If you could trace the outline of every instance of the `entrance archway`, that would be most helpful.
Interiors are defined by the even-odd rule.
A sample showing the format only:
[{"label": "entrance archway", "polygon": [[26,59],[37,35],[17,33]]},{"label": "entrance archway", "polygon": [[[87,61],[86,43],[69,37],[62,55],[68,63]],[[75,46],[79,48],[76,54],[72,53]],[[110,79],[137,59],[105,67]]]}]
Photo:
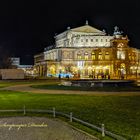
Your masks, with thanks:
[{"label": "entrance archway", "polygon": [[55,65],[51,65],[53,66],[50,66],[49,70],[50,74],[55,75],[56,73],[56,69]]},{"label": "entrance archway", "polygon": [[121,79],[125,79],[124,78],[126,74],[126,67],[124,63],[121,63],[120,66],[120,73]]}]

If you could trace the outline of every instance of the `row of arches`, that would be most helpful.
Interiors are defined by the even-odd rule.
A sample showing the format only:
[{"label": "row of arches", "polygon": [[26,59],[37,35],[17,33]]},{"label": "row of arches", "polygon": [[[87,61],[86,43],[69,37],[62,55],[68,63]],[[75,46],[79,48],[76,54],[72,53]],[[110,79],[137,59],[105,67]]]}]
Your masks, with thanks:
[{"label": "row of arches", "polygon": [[50,65],[47,67],[46,65],[38,66],[37,68],[37,72],[38,76],[55,76],[53,77],[59,76],[57,75],[61,73],[65,74],[69,73],[73,75],[75,77],[92,77],[103,76],[101,75],[107,76],[107,75],[118,78],[121,78],[121,76],[129,76],[137,74],[137,67],[135,66],[128,66],[124,63],[121,63],[117,65],[115,69],[115,66],[113,69],[113,65],[92,65],[79,67],[70,65],[65,66],[59,65]]},{"label": "row of arches", "polygon": [[77,68],[79,67],[73,66],[67,67],[61,66],[57,67],[54,65],[53,65],[49,67],[48,71],[48,75],[52,75],[51,74],[55,76],[56,74],[61,73],[70,73],[74,76],[77,77],[81,76],[79,77],[89,77],[93,76],[91,77],[98,75],[103,75],[101,74],[108,75],[110,74],[110,68],[109,64],[108,66],[86,66],[81,69]]},{"label": "row of arches", "polygon": [[85,53],[81,52],[77,52],[77,56],[76,56],[78,60],[83,60],[81,59],[88,60],[92,60],[90,59],[94,60],[98,59],[99,60],[104,60],[102,59],[109,60],[110,58],[110,53],[108,51],[104,52],[99,51],[101,52],[94,52],[94,51],[90,53],[88,52],[83,52]]}]

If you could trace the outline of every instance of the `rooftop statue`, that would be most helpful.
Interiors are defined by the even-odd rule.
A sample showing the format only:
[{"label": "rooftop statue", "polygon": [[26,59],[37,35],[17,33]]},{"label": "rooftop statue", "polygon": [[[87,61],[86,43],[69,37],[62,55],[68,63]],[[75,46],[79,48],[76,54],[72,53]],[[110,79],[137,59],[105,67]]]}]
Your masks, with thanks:
[{"label": "rooftop statue", "polygon": [[88,20],[86,20],[86,25],[88,25]]},{"label": "rooftop statue", "polygon": [[105,29],[101,30],[106,34],[106,30]]},{"label": "rooftop statue", "polygon": [[112,34],[117,35],[121,35],[123,32],[119,30],[119,28],[120,27],[116,26],[114,28],[114,33]]}]

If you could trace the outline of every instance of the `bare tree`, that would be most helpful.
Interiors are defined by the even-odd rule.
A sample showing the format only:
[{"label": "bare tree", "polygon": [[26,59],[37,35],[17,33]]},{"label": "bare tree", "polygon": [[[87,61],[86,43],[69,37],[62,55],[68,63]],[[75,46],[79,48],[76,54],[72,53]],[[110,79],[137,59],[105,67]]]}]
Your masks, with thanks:
[{"label": "bare tree", "polygon": [[0,47],[0,69],[6,69],[13,68],[12,63],[12,61],[10,57],[10,54],[7,49],[6,51],[1,45]]}]

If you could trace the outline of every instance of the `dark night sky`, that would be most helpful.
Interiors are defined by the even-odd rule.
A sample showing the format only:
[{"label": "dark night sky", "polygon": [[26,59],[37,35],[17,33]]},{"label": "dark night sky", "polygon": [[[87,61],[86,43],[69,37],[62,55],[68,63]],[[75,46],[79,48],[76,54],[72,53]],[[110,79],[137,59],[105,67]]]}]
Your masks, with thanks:
[{"label": "dark night sky", "polygon": [[118,1],[112,0],[52,0],[40,0],[36,1],[30,0],[4,0],[0,2],[0,47],[1,47],[9,51],[12,56],[17,56],[21,57],[22,63],[25,64],[31,64],[33,61],[33,55],[38,53],[42,51],[45,45],[53,44],[54,40],[53,38],[56,33],[60,33],[65,30],[68,25],[72,28],[79,26],[85,25],[85,20],[88,19],[90,25],[99,29],[105,29],[110,35],[113,31],[113,27],[117,25],[123,30],[125,35],[126,33],[130,39],[130,45],[137,48],[140,48],[140,35],[139,37],[140,29],[140,15],[139,17],[140,10],[138,0],[116,0]]}]

